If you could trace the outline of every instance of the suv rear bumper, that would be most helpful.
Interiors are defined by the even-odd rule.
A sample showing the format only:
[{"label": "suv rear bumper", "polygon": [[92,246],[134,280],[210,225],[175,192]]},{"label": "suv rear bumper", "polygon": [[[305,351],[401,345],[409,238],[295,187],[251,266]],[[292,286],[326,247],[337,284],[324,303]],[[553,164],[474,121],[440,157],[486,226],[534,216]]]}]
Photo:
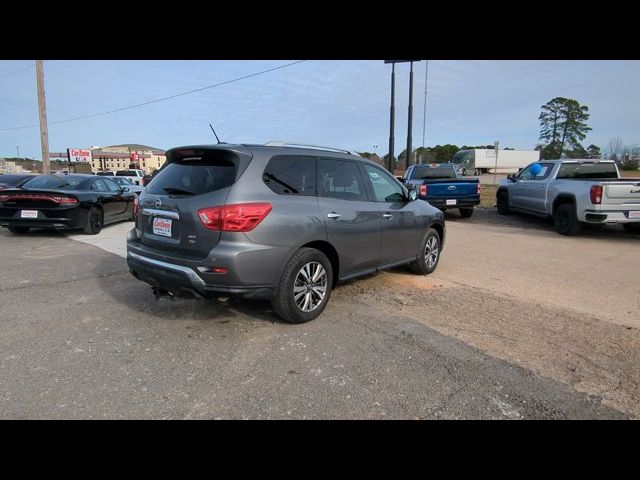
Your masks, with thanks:
[{"label": "suv rear bumper", "polygon": [[181,297],[212,298],[225,295],[236,296],[251,299],[263,300],[272,298],[275,294],[275,287],[261,287],[231,286],[207,284],[193,269],[180,265],[163,262],[139,255],[128,251],[127,256],[127,262],[131,274],[138,279],[161,291],[171,292],[175,296]]},{"label": "suv rear bumper", "polygon": [[[271,247],[265,257],[265,246],[255,245],[254,253],[246,243],[221,242],[215,247],[207,258],[196,260],[189,260],[173,255],[169,252],[152,249],[140,243],[134,228],[129,234],[127,242],[127,263],[131,274],[160,291],[170,292],[174,295],[201,298],[214,298],[220,296],[238,296],[243,298],[260,300],[269,299],[275,296],[282,269],[288,260],[288,248]],[[214,266],[226,268],[228,273],[212,273],[207,270]],[[263,261],[257,266],[253,253],[259,254]]]}]

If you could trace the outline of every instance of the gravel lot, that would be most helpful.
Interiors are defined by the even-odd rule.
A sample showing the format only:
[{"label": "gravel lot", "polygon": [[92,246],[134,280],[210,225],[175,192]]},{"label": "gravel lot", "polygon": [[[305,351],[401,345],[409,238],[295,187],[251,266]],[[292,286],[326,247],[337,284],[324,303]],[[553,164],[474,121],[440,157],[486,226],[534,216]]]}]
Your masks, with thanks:
[{"label": "gravel lot", "polygon": [[488,209],[467,220],[448,212],[447,244],[436,276],[418,277],[401,268],[337,287],[325,313],[317,321],[297,326],[280,323],[264,302],[213,302],[154,300],[148,287],[131,276],[120,253],[129,224],[111,225],[98,237],[41,232],[18,237],[0,229],[0,261],[4,273],[0,281],[0,418],[340,418],[473,419],[640,418],[640,295],[636,278],[640,263],[640,239],[610,228],[569,239],[558,235],[542,221],[518,217],[500,217]]}]

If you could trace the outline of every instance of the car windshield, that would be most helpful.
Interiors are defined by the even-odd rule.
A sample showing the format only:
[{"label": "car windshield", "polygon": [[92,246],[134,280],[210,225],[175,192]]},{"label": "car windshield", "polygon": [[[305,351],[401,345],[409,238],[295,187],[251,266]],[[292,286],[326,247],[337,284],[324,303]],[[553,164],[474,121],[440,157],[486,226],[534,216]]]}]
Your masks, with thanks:
[{"label": "car windshield", "polygon": [[70,190],[83,189],[89,177],[72,175],[43,175],[41,176],[37,176],[29,180],[24,185],[23,183],[22,188],[33,189],[45,189]]},{"label": "car windshield", "polygon": [[413,179],[437,179],[452,178],[456,178],[453,167],[451,166],[439,166],[435,167],[426,165],[424,166],[416,166],[413,175]]}]

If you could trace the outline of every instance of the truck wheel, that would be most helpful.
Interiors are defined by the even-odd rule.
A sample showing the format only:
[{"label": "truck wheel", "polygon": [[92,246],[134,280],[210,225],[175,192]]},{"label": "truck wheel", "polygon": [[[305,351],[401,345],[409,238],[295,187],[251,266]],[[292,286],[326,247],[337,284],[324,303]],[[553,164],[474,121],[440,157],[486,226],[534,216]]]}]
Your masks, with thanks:
[{"label": "truck wheel", "polygon": [[474,211],[474,209],[472,208],[460,208],[459,211],[462,218],[467,218],[471,217]]},{"label": "truck wheel", "polygon": [[321,314],[328,303],[333,285],[333,274],[331,264],[325,254],[318,250],[310,248],[302,248],[295,253],[287,264],[281,278],[276,295],[272,300],[272,308],[279,317],[290,323],[303,323],[313,320]]},{"label": "truck wheel", "polygon": [[623,224],[623,227],[627,233],[633,233],[637,234],[640,233],[640,223],[625,223],[627,224]]},{"label": "truck wheel", "polygon": [[28,227],[23,227],[10,225],[8,228],[9,231],[14,234],[25,234],[29,232],[30,228]]},{"label": "truck wheel", "polygon": [[430,228],[427,232],[421,243],[418,259],[414,261],[409,265],[413,272],[422,275],[430,274],[435,270],[438,264],[441,248],[440,241],[440,237],[436,229]]},{"label": "truck wheel", "polygon": [[467,172],[466,168],[462,168],[461,170],[461,174],[462,176],[466,176]]},{"label": "truck wheel", "polygon": [[508,204],[508,193],[505,191],[499,191],[496,198],[497,200],[497,210],[500,215],[510,215],[510,210]]},{"label": "truck wheel", "polygon": [[480,176],[482,173],[483,172],[479,169],[475,169],[474,175],[476,176]]},{"label": "truck wheel", "polygon": [[565,203],[558,206],[553,216],[554,224],[556,231],[561,234],[569,236],[578,234],[581,229],[581,226],[578,220],[575,212],[575,208],[573,204]]}]

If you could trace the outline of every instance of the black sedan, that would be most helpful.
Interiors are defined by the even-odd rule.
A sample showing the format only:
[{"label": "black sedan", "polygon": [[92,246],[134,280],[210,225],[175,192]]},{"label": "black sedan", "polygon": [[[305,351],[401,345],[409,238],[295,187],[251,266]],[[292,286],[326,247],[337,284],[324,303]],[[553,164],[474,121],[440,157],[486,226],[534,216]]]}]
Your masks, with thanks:
[{"label": "black sedan", "polygon": [[19,187],[0,191],[0,226],[7,227],[14,234],[27,233],[31,227],[63,229],[83,229],[85,234],[98,234],[104,225],[124,220],[133,220],[136,195],[126,187],[122,188],[107,178],[91,175],[71,174],[69,175],[43,175],[32,178]]},{"label": "black sedan", "polygon": [[28,180],[34,177],[36,175],[22,174],[0,174],[0,190],[19,187],[22,184]]}]

